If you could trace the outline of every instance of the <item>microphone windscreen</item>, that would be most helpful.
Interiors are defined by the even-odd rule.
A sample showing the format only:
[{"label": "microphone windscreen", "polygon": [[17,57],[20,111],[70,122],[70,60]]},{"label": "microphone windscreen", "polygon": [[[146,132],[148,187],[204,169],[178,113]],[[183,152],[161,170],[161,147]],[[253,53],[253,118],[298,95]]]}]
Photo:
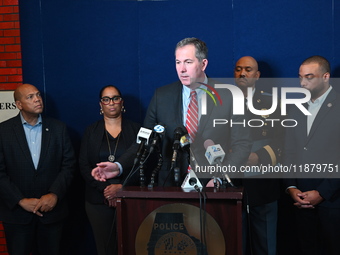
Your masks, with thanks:
[{"label": "microphone windscreen", "polygon": [[215,144],[211,139],[207,139],[204,143],[204,148],[206,149],[210,146],[215,145]]}]

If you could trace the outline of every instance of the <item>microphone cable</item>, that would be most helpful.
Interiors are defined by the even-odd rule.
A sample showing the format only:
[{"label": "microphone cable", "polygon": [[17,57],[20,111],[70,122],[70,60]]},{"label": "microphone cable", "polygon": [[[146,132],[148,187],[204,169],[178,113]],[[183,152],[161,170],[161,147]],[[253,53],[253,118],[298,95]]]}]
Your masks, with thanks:
[{"label": "microphone cable", "polygon": [[206,192],[204,191],[199,191],[199,195],[200,213],[200,238],[201,242],[200,249],[200,254],[205,254],[205,251],[204,253],[206,246],[206,213],[207,215],[206,208]]}]

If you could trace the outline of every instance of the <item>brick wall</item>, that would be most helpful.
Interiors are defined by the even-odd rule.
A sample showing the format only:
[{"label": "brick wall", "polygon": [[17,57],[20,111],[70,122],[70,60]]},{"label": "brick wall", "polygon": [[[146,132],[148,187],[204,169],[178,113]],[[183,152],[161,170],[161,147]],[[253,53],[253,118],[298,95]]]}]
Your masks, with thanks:
[{"label": "brick wall", "polygon": [[[22,83],[22,71],[20,39],[19,13],[18,4],[18,0],[0,0],[0,90],[14,90],[18,85]],[[8,254],[7,251],[4,233],[2,225],[0,221],[0,254],[3,255]]]},{"label": "brick wall", "polygon": [[18,85],[22,83],[22,68],[21,57],[20,34],[19,15],[18,0],[0,0],[0,90],[14,90]]}]

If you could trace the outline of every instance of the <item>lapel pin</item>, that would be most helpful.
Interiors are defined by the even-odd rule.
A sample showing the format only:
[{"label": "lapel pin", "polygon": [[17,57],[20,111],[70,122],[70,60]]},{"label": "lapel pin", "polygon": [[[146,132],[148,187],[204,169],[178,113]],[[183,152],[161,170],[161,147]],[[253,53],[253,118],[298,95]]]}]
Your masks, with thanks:
[{"label": "lapel pin", "polygon": [[328,107],[332,107],[332,103],[328,103],[327,105]]},{"label": "lapel pin", "polygon": [[44,130],[49,131],[49,129],[47,128]]}]

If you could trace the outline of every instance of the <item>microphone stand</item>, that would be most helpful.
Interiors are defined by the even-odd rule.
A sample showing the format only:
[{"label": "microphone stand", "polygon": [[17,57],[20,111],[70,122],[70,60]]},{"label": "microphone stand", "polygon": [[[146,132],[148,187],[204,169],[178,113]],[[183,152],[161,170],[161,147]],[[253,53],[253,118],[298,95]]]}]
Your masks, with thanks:
[{"label": "microphone stand", "polygon": [[145,179],[144,168],[144,164],[147,153],[148,153],[146,149],[145,148],[144,152],[141,157],[140,162],[140,187],[145,187]]},{"label": "microphone stand", "polygon": [[159,153],[158,163],[156,167],[154,169],[151,175],[150,185],[149,183],[148,188],[152,188],[154,187],[156,175],[157,175],[163,163],[163,158],[161,153]]}]

